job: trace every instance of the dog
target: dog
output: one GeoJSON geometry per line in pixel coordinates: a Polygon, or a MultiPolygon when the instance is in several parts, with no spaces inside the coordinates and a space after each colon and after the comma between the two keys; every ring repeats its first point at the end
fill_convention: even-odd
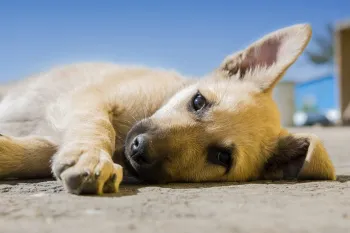
{"type": "Polygon", "coordinates": [[[146,183],[197,182],[218,182],[233,181],[242,182],[258,180],[336,180],[335,169],[321,140],[314,134],[291,134],[281,126],[279,110],[272,97],[273,89],[288,69],[302,53],[309,42],[313,31],[309,24],[295,24],[270,32],[242,50],[226,57],[219,66],[203,78],[186,78],[175,71],[136,66],[125,66],[109,63],[80,63],[61,66],[23,80],[6,88],[0,106],[0,179],[14,178],[22,179],[54,177],[61,182],[67,192],[78,195],[88,193],[98,194],[118,192],[120,184],[127,176],[132,176],[146,183]]]}

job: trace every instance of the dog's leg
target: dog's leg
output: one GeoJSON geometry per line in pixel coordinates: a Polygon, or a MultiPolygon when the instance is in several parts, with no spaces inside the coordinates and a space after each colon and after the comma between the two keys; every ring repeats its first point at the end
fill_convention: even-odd
{"type": "Polygon", "coordinates": [[[112,104],[108,104],[102,93],[91,87],[80,91],[73,96],[70,100],[70,108],[66,110],[67,114],[63,120],[65,122],[63,140],[58,152],[53,158],[52,169],[55,176],[58,180],[61,180],[66,190],[71,193],[78,194],[94,193],[101,194],[104,192],[117,192],[123,175],[121,166],[117,164],[113,163],[112,156],[115,149],[115,143],[116,133],[112,124],[112,118],[115,111],[112,104]]]}
{"type": "Polygon", "coordinates": [[[101,194],[104,192],[117,192],[122,178],[122,166],[113,163],[112,156],[115,149],[115,138],[116,134],[106,111],[102,109],[96,108],[97,111],[86,112],[75,115],[70,121],[70,128],[66,130],[63,143],[58,152],[53,159],[52,169],[57,179],[61,180],[66,190],[72,194],[93,193],[101,194]]]}
{"type": "Polygon", "coordinates": [[[45,178],[51,176],[50,164],[50,160],[53,155],[56,151],[56,145],[49,141],[43,138],[39,137],[32,136],[22,137],[10,137],[2,135],[0,137],[0,179],[13,178],[20,178],[24,179],[35,178],[45,178]]]}

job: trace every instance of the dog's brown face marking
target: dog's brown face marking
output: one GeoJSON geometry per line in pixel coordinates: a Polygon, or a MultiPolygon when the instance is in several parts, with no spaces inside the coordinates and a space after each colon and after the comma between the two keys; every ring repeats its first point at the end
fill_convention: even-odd
{"type": "Polygon", "coordinates": [[[227,58],[220,67],[214,73],[176,93],[165,105],[149,118],[143,120],[133,127],[129,133],[126,142],[126,165],[142,179],[153,182],[189,181],[193,182],[208,181],[245,181],[268,177],[277,178],[295,178],[299,175],[307,155],[309,144],[303,139],[296,140],[292,137],[283,137],[278,110],[272,98],[272,89],[286,70],[297,58],[306,46],[311,35],[310,27],[303,25],[287,28],[268,35],[243,51],[227,58]]]}

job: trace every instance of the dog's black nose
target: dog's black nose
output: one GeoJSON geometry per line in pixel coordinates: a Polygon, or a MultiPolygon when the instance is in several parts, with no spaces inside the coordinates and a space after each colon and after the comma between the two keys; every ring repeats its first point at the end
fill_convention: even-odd
{"type": "Polygon", "coordinates": [[[139,163],[146,163],[148,162],[147,153],[147,140],[146,136],[142,135],[139,135],[135,137],[131,145],[131,156],[133,159],[134,160],[139,163]]]}

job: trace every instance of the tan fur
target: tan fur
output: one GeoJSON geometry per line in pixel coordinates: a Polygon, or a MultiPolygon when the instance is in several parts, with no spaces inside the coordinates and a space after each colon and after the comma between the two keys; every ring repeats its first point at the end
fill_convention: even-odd
{"type": "Polygon", "coordinates": [[[50,160],[52,156],[57,150],[56,145],[49,141],[39,137],[28,136],[24,137],[13,137],[1,136],[0,139],[0,165],[0,178],[10,177],[11,178],[22,178],[26,179],[31,178],[39,178],[45,176],[50,173],[50,160]]]}
{"type": "Polygon", "coordinates": [[[301,171],[300,172],[299,176],[305,179],[328,179],[335,180],[336,178],[330,159],[324,146],[320,140],[316,135],[310,134],[303,134],[300,133],[292,135],[297,138],[306,138],[310,140],[310,144],[308,152],[306,156],[306,159],[301,171]],[[322,173],[318,172],[322,170],[322,173]]]}
{"type": "Polygon", "coordinates": [[[0,105],[0,125],[6,138],[0,136],[0,178],[15,176],[21,178],[38,176],[42,177],[50,175],[47,160],[54,154],[52,161],[52,171],[56,178],[62,181],[67,191],[78,194],[89,192],[97,193],[116,192],[121,181],[125,155],[130,167],[134,164],[126,150],[140,129],[148,137],[147,152],[148,159],[156,161],[144,171],[140,170],[141,178],[157,181],[163,179],[167,182],[186,181],[194,182],[211,181],[247,181],[270,177],[279,179],[291,174],[294,178],[335,179],[335,172],[327,153],[321,142],[313,135],[290,134],[281,128],[279,112],[272,98],[272,89],[303,51],[311,37],[311,29],[309,25],[294,25],[269,34],[240,52],[226,58],[219,68],[203,79],[186,79],[176,72],[142,67],[120,66],[112,64],[90,63],[71,65],[57,68],[33,78],[23,84],[18,84],[5,95],[0,105]],[[208,149],[212,144],[232,148],[233,163],[229,171],[222,166],[208,162],[208,149]],[[188,104],[198,91],[212,104],[201,116],[194,114],[188,104]]]}

